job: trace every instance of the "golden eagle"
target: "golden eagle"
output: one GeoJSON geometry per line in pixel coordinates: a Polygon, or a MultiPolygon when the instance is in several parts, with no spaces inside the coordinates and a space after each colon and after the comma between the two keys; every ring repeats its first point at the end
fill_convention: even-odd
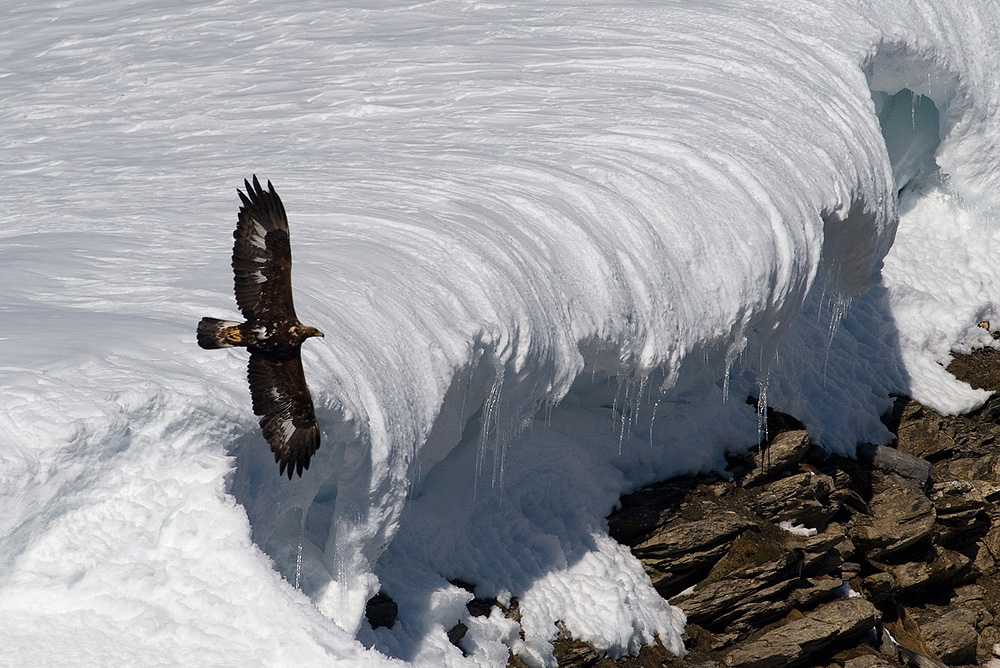
{"type": "Polygon", "coordinates": [[[197,342],[204,349],[244,346],[250,352],[248,376],[254,414],[260,417],[259,423],[279,465],[279,475],[286,473],[291,480],[294,471],[300,476],[319,446],[320,440],[312,399],[305,379],[300,352],[301,343],[311,336],[325,336],[319,330],[300,324],[294,311],[291,283],[291,258],[288,223],[284,207],[269,180],[265,192],[254,175],[253,182],[244,181],[247,193],[237,190],[242,202],[234,235],[235,240],[232,263],[235,275],[235,292],[237,304],[247,322],[242,323],[204,317],[197,327],[197,342]]]}

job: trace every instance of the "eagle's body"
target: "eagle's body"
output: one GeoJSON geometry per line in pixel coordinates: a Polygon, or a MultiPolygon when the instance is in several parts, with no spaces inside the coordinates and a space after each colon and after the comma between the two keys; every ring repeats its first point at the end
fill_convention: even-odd
{"type": "Polygon", "coordinates": [[[301,324],[295,315],[291,289],[291,259],[287,218],[282,204],[269,181],[265,192],[254,175],[252,184],[245,181],[247,194],[238,191],[243,203],[234,235],[233,264],[237,305],[246,319],[243,323],[204,317],[198,325],[198,343],[202,348],[246,347],[250,353],[248,375],[254,413],[259,416],[262,430],[274,453],[280,474],[287,473],[290,479],[295,471],[301,476],[319,446],[320,438],[311,397],[305,380],[299,348],[305,339],[323,335],[319,330],[301,324]]]}

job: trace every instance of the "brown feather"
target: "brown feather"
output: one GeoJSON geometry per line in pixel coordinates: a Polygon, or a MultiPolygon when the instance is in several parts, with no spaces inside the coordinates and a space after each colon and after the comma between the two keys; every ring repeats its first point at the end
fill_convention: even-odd
{"type": "Polygon", "coordinates": [[[294,471],[301,476],[303,470],[308,469],[311,457],[319,447],[319,434],[312,401],[305,379],[298,345],[292,355],[277,357],[258,352],[251,355],[248,366],[248,376],[254,413],[260,417],[260,425],[279,466],[279,474],[284,473],[287,466],[287,474],[290,480],[294,471]]]}
{"type": "Polygon", "coordinates": [[[242,203],[234,235],[233,264],[237,305],[247,320],[259,320],[285,318],[295,320],[291,283],[291,258],[288,223],[284,207],[269,180],[265,192],[254,175],[252,184],[245,180],[246,194],[238,191],[242,203]]]}
{"type": "Polygon", "coordinates": [[[291,258],[287,217],[280,199],[269,181],[264,191],[255,175],[252,182],[245,181],[246,193],[238,191],[242,203],[234,236],[233,261],[236,302],[247,321],[243,323],[204,318],[198,326],[198,344],[206,348],[241,346],[249,349],[248,378],[254,412],[279,466],[279,475],[286,472],[290,480],[295,472],[301,476],[321,442],[311,396],[304,375],[300,353],[301,342],[312,336],[323,336],[317,329],[304,327],[297,319],[293,306],[291,282],[291,258]]]}

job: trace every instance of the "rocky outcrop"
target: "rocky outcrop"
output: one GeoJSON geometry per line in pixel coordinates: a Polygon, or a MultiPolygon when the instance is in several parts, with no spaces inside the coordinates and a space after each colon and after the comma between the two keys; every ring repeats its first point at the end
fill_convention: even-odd
{"type": "MultiPolygon", "coordinates": [[[[994,399],[971,416],[943,416],[902,398],[886,421],[899,437],[891,446],[859,445],[856,459],[834,457],[811,445],[805,431],[787,428],[752,456],[730,462],[731,481],[713,476],[665,481],[625,498],[608,520],[612,535],[633,549],[661,593],[688,614],[687,655],[658,665],[756,668],[814,666],[854,668],[980,666],[990,662],[1000,634],[1000,399],[994,399]]],[[[1000,353],[986,351],[983,359],[957,358],[958,370],[973,368],[980,378],[1000,386],[1000,353]]],[[[789,416],[772,416],[776,424],[795,425],[789,416]]]]}
{"type": "Polygon", "coordinates": [[[766,632],[757,639],[736,648],[725,657],[725,664],[731,668],[781,668],[801,663],[813,656],[825,653],[863,637],[871,632],[880,616],[876,608],[863,598],[843,598],[829,603],[817,609],[812,613],[793,620],[766,632]]]}

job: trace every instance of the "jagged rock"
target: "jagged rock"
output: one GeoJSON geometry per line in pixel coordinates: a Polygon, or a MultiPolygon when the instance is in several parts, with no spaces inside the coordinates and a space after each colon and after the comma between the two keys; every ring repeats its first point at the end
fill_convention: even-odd
{"type": "Polygon", "coordinates": [[[873,605],[861,598],[848,598],[831,602],[794,621],[789,622],[766,633],[758,639],[734,650],[726,658],[726,665],[732,668],[784,668],[805,661],[811,654],[823,652],[835,644],[841,646],[874,628],[880,616],[873,605]]]}
{"type": "MultiPolygon", "coordinates": [[[[886,426],[898,433],[897,447],[859,446],[857,460],[828,455],[810,445],[801,425],[778,437],[766,451],[731,462],[736,482],[710,476],[672,480],[622,499],[622,507],[607,520],[615,536],[633,547],[662,592],[688,615],[690,634],[685,639],[690,655],[650,665],[701,668],[709,665],[850,668],[945,668],[945,664],[986,665],[1000,640],[1000,396],[974,415],[944,417],[905,399],[897,400],[898,412],[886,418],[886,426]],[[795,535],[775,526],[784,519],[819,530],[814,536],[795,535]],[[853,626],[841,607],[867,606],[861,627],[853,626]],[[847,580],[862,597],[841,599],[847,580]],[[886,619],[878,623],[874,606],[880,608],[886,619]],[[797,634],[811,637],[799,645],[797,634]],[[878,634],[864,635],[874,624],[878,634]],[[867,644],[880,639],[880,648],[867,644]]],[[[590,665],[624,668],[626,664],[589,654],[590,665]]],[[[989,372],[1000,388],[1000,352],[989,372]]]]}
{"type": "MultiPolygon", "coordinates": [[[[881,651],[882,655],[898,660],[902,666],[909,668],[949,668],[946,665],[928,656],[924,653],[905,646],[897,642],[890,633],[882,632],[882,644],[881,651]]],[[[921,640],[920,645],[925,645],[921,640]]]]}
{"type": "Polygon", "coordinates": [[[887,567],[895,577],[902,595],[910,595],[933,588],[949,585],[954,586],[962,583],[971,572],[971,560],[960,553],[945,549],[935,549],[931,554],[932,558],[926,561],[906,563],[887,567]]]}
{"type": "Polygon", "coordinates": [[[789,549],[788,545],[803,541],[790,540],[783,546],[763,535],[752,540],[743,538],[735,543],[731,552],[719,565],[729,567],[724,572],[718,567],[712,571],[714,576],[692,591],[677,596],[671,601],[684,611],[689,621],[717,633],[728,632],[733,636],[718,639],[717,646],[725,646],[754,627],[779,619],[796,607],[809,608],[833,597],[842,580],[826,576],[843,562],[836,548],[836,538],[817,541],[810,546],[818,551],[812,552],[802,547],[789,549]],[[762,559],[778,550],[779,554],[767,562],[762,559]]]}
{"type": "Polygon", "coordinates": [[[689,623],[694,623],[715,632],[721,632],[730,627],[742,626],[749,627],[758,624],[764,624],[782,617],[794,607],[788,597],[798,586],[797,579],[779,579],[753,578],[749,579],[733,578],[714,582],[699,588],[692,592],[671,599],[671,603],[681,608],[687,616],[689,623]]]}
{"type": "Polygon", "coordinates": [[[843,665],[843,668],[897,668],[898,664],[890,662],[885,659],[875,655],[863,655],[865,656],[856,657],[846,660],[843,665]]]}
{"type": "Polygon", "coordinates": [[[796,430],[779,433],[766,449],[756,455],[753,460],[753,467],[743,481],[743,485],[749,487],[778,477],[789,471],[793,471],[805,457],[809,450],[810,444],[808,434],[805,430],[796,430]]]}
{"type": "Polygon", "coordinates": [[[793,591],[789,598],[790,603],[797,609],[806,610],[837,597],[841,588],[844,584],[843,579],[827,577],[825,578],[809,578],[800,584],[800,588],[793,591]]]}
{"type": "Polygon", "coordinates": [[[839,507],[846,507],[855,512],[871,514],[871,509],[867,502],[856,492],[848,487],[851,483],[850,478],[842,471],[838,470],[834,478],[836,489],[831,495],[831,502],[838,504],[839,507]]]}
{"type": "Polygon", "coordinates": [[[851,521],[849,536],[858,546],[869,550],[872,558],[881,559],[906,549],[930,537],[933,531],[936,517],[934,507],[929,498],[916,486],[906,484],[903,478],[891,474],[886,480],[885,489],[874,496],[870,504],[872,516],[855,515],[851,521]]]}
{"type": "Polygon", "coordinates": [[[619,507],[608,518],[609,534],[619,542],[632,547],[642,542],[676,515],[693,486],[688,480],[686,484],[675,481],[666,481],[642,489],[621,498],[619,507]]]}
{"type": "Polygon", "coordinates": [[[993,451],[980,455],[971,450],[963,453],[965,456],[944,460],[935,464],[935,475],[941,479],[951,479],[971,481],[987,481],[994,482],[1000,479],[1000,452],[993,451]]]}
{"type": "Polygon", "coordinates": [[[990,666],[989,661],[995,660],[1000,663],[1000,629],[996,626],[985,626],[981,631],[978,643],[977,658],[980,664],[984,666],[990,666]]]}
{"type": "Polygon", "coordinates": [[[398,615],[398,606],[393,599],[384,592],[380,591],[367,602],[365,612],[366,617],[372,629],[383,627],[391,629],[394,625],[396,619],[398,615]]]}
{"type": "Polygon", "coordinates": [[[657,590],[665,597],[671,596],[693,584],[704,577],[715,563],[728,553],[732,542],[742,533],[753,526],[752,522],[732,511],[719,511],[709,518],[692,521],[676,521],[657,531],[650,537],[633,548],[634,554],[641,560],[657,590]]]}
{"type": "MultiPolygon", "coordinates": [[[[556,659],[560,668],[598,668],[603,657],[594,647],[585,642],[572,638],[562,623],[557,621],[559,632],[553,644],[553,655],[556,659]]],[[[609,658],[606,662],[614,665],[609,658]]]]}
{"type": "Polygon", "coordinates": [[[897,449],[908,454],[925,459],[932,463],[957,455],[959,451],[954,439],[943,427],[942,421],[938,419],[925,417],[925,409],[915,402],[910,402],[904,409],[898,433],[897,449]]]}
{"type": "Polygon", "coordinates": [[[989,493],[984,483],[964,481],[950,481],[934,485],[931,491],[931,499],[935,508],[938,526],[939,543],[950,544],[963,537],[976,532],[988,526],[990,522],[987,512],[990,505],[984,492],[989,493]]]}
{"type": "Polygon", "coordinates": [[[675,666],[688,666],[692,668],[722,668],[713,662],[695,664],[691,663],[685,663],[664,647],[660,642],[654,645],[644,646],[636,657],[624,657],[614,662],[615,668],[671,668],[675,666]]]}
{"type": "Polygon", "coordinates": [[[1000,562],[1000,524],[995,523],[986,533],[981,540],[982,550],[987,552],[992,560],[1000,562]]]}
{"type": "Polygon", "coordinates": [[[972,584],[956,588],[955,591],[955,602],[961,605],[970,605],[974,607],[982,605],[986,597],[986,591],[984,587],[976,584],[972,584]]]}
{"type": "Polygon", "coordinates": [[[893,473],[915,481],[921,485],[926,484],[930,478],[932,470],[931,462],[903,451],[883,446],[864,443],[857,446],[857,456],[859,461],[871,464],[880,469],[889,473],[893,473]]]}
{"type": "Polygon", "coordinates": [[[1000,493],[996,485],[990,485],[977,481],[952,480],[935,484],[931,489],[930,495],[940,518],[953,514],[960,513],[970,509],[982,510],[989,506],[986,496],[993,497],[1000,493]]]}
{"type": "Polygon", "coordinates": [[[968,354],[955,355],[948,366],[948,371],[960,379],[979,389],[984,389],[996,392],[1000,391],[1000,377],[997,373],[997,369],[1000,365],[1000,349],[988,347],[984,347],[972,351],[968,354]]]}
{"type": "Polygon", "coordinates": [[[897,592],[899,588],[895,578],[891,573],[883,572],[878,572],[862,579],[860,583],[860,589],[868,600],[874,603],[880,603],[897,592]]]}
{"type": "Polygon", "coordinates": [[[461,643],[468,631],[468,627],[463,622],[459,622],[447,631],[447,637],[450,643],[462,650],[463,654],[467,656],[469,655],[466,649],[462,645],[461,643]]]}
{"type": "Polygon", "coordinates": [[[771,483],[760,493],[755,501],[755,509],[762,515],[777,523],[781,521],[793,521],[808,527],[823,527],[839,509],[839,505],[828,502],[834,487],[833,479],[829,476],[809,471],[793,475],[771,483]]]}
{"type": "Polygon", "coordinates": [[[847,580],[851,580],[855,578],[861,570],[861,566],[859,563],[850,561],[843,561],[840,566],[843,579],[847,580]]]}
{"type": "Polygon", "coordinates": [[[986,541],[979,541],[977,544],[977,550],[973,560],[973,568],[984,577],[993,577],[998,573],[997,562],[989,550],[984,543],[986,541]]]}
{"type": "Polygon", "coordinates": [[[964,607],[953,608],[943,611],[937,607],[913,615],[920,627],[921,634],[925,642],[945,664],[956,665],[975,663],[978,637],[977,624],[980,616],[974,611],[964,607]]]}
{"type": "Polygon", "coordinates": [[[802,577],[812,577],[817,575],[837,573],[843,566],[845,556],[853,554],[855,545],[847,538],[844,528],[839,525],[829,525],[825,531],[811,537],[801,537],[789,536],[786,544],[788,548],[796,550],[801,559],[798,565],[802,577]]]}

